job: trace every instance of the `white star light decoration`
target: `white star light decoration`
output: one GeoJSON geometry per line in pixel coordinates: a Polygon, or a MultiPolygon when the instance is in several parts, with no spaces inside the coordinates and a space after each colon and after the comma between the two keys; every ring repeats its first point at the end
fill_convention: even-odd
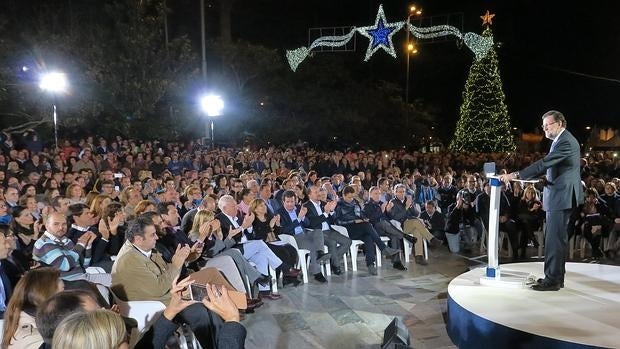
{"type": "Polygon", "coordinates": [[[392,56],[396,58],[396,54],[392,39],[392,36],[400,30],[406,22],[388,23],[385,16],[382,5],[380,5],[376,18],[374,26],[359,27],[357,30],[360,34],[367,37],[370,41],[365,57],[365,61],[368,61],[373,54],[380,48],[392,56]]]}

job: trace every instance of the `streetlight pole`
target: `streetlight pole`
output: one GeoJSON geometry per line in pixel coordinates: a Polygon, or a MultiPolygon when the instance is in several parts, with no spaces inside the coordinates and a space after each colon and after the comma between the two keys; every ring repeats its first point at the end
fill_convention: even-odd
{"type": "Polygon", "coordinates": [[[206,43],[205,20],[205,7],[204,0],[200,0],[201,25],[201,38],[202,67],[202,71],[203,83],[206,84],[206,78],[207,74],[206,69],[207,69],[206,58],[206,43]]]}
{"type": "Polygon", "coordinates": [[[409,131],[409,91],[410,69],[410,56],[412,52],[414,54],[418,52],[414,44],[410,40],[410,29],[409,31],[411,17],[415,15],[419,15],[422,13],[422,9],[418,9],[413,4],[409,9],[409,14],[407,18],[407,22],[406,39],[407,45],[406,68],[406,87],[405,91],[406,113],[406,130],[409,131]]]}
{"type": "Polygon", "coordinates": [[[214,149],[214,120],[212,117],[210,121],[211,137],[211,149],[214,149]]]}
{"type": "Polygon", "coordinates": [[[55,141],[55,145],[56,151],[58,148],[58,139],[57,120],[57,113],[56,102],[54,102],[53,107],[53,115],[54,131],[55,141]]]}

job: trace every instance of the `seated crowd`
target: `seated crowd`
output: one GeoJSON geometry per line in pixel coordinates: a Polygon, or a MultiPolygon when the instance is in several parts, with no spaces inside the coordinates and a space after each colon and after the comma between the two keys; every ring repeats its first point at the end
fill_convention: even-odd
{"type": "MultiPolygon", "coordinates": [[[[256,310],[267,300],[278,301],[278,278],[283,287],[298,285],[309,276],[318,284],[328,283],[327,274],[341,275],[353,243],[362,245],[368,274],[377,275],[379,262],[386,257],[395,270],[407,270],[405,251],[411,250],[416,264],[426,265],[425,247],[438,248],[451,237],[466,252],[479,243],[488,224],[490,185],[479,171],[484,162],[495,160],[502,167],[517,168],[541,154],[519,155],[503,162],[498,154],[432,154],[408,153],[403,150],[376,152],[368,151],[324,152],[306,147],[203,150],[196,141],[186,144],[132,141],[118,137],[111,141],[89,137],[74,144],[67,140],[55,153],[33,145],[16,148],[7,136],[0,149],[0,311],[3,321],[2,348],[77,347],[100,348],[124,348],[133,323],[120,317],[116,301],[158,301],[166,307],[161,317],[131,345],[142,348],[164,348],[178,325],[188,325],[203,348],[243,347],[246,333],[239,318],[256,310]],[[300,270],[298,249],[309,250],[307,270],[300,270]],[[198,284],[208,297],[193,300],[189,291],[198,284]]],[[[591,244],[593,258],[613,258],[620,249],[620,239],[614,239],[620,226],[619,160],[597,155],[584,160],[583,177],[587,201],[572,214],[570,235],[580,235],[591,244]]],[[[516,182],[501,188],[500,230],[508,234],[514,260],[526,258],[528,245],[542,244],[534,234],[544,226],[540,183],[523,186],[516,182]]]]}

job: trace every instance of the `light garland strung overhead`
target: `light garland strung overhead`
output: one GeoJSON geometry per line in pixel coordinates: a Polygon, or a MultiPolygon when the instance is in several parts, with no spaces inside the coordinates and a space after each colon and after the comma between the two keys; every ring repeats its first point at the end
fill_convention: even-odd
{"type": "Polygon", "coordinates": [[[396,58],[396,53],[393,45],[392,36],[404,27],[415,37],[419,39],[428,39],[443,36],[453,35],[462,40],[469,49],[474,53],[476,60],[483,58],[487,53],[493,44],[492,38],[483,37],[477,34],[470,32],[463,34],[454,26],[446,25],[442,25],[427,27],[416,27],[405,21],[395,22],[391,23],[386,20],[382,5],[380,5],[374,25],[364,27],[352,28],[348,34],[340,36],[325,36],[317,38],[309,47],[301,47],[294,50],[288,50],[286,54],[291,70],[296,71],[298,66],[304,61],[313,49],[323,46],[328,47],[340,47],[346,45],[353,37],[356,31],[370,40],[369,44],[365,57],[365,61],[368,61],[380,48],[392,56],[396,58]]]}

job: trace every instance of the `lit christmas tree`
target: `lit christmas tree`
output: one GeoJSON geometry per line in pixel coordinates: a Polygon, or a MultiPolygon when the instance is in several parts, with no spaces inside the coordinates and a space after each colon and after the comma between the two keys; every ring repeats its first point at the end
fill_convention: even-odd
{"type": "MultiPolygon", "coordinates": [[[[498,64],[497,54],[493,46],[486,55],[472,64],[463,94],[463,102],[460,108],[460,117],[455,130],[455,135],[449,147],[451,151],[470,152],[507,152],[515,150],[514,138],[511,132],[510,120],[503,90],[498,64]]],[[[486,28],[481,36],[493,38],[493,34],[489,26],[492,22],[493,15],[488,12],[481,17],[486,28]]]]}

